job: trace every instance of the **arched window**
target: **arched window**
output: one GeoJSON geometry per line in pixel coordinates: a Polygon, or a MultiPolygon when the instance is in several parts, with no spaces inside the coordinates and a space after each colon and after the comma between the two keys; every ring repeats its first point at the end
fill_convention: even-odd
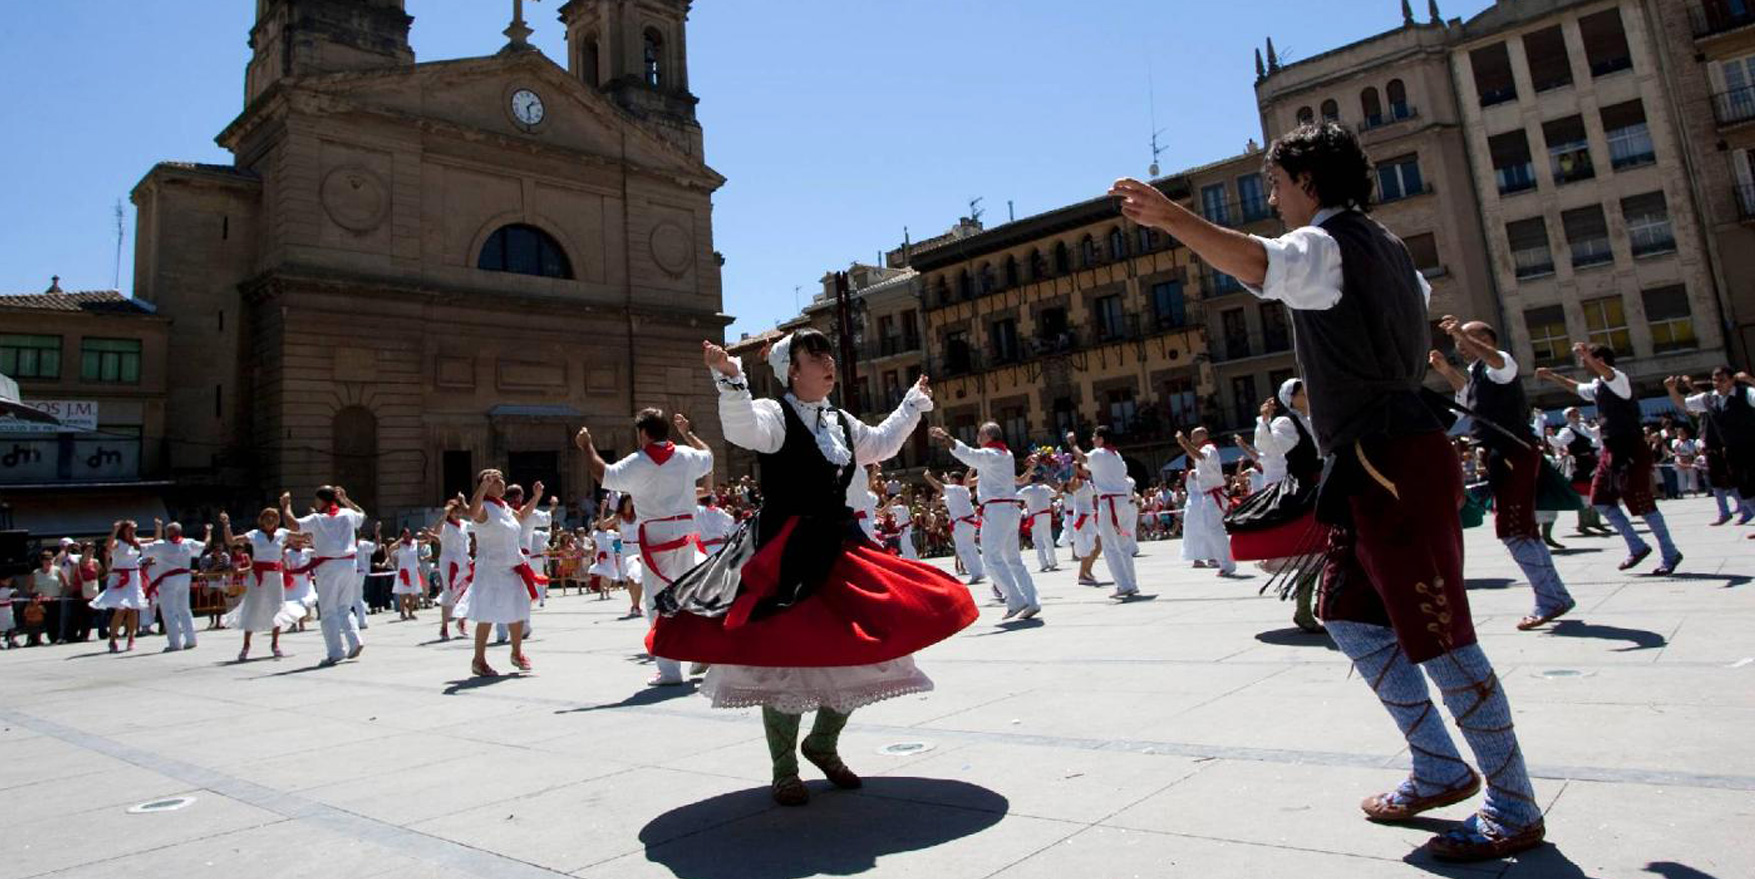
{"type": "Polygon", "coordinates": [[[1326,121],[1334,121],[1338,122],[1340,118],[1338,104],[1334,99],[1329,99],[1322,102],[1320,109],[1321,116],[1326,121]]]}
{"type": "Polygon", "coordinates": [[[936,288],[940,304],[948,304],[952,301],[949,286],[945,276],[941,275],[937,279],[936,284],[936,288]]]}
{"type": "Polygon", "coordinates": [[[1028,257],[1028,280],[1033,281],[1040,281],[1048,276],[1048,269],[1046,261],[1039,249],[1032,248],[1028,257]]]}
{"type": "Polygon", "coordinates": [[[959,271],[957,287],[959,297],[964,300],[972,299],[973,295],[973,285],[970,273],[965,269],[959,271]]]}
{"type": "Polygon", "coordinates": [[[1125,236],[1119,227],[1112,227],[1108,236],[1108,246],[1110,257],[1117,260],[1127,257],[1127,242],[1125,236]]]}
{"type": "Polygon", "coordinates": [[[1314,121],[1314,114],[1312,110],[1309,106],[1302,106],[1297,112],[1296,117],[1298,124],[1307,124],[1314,121]]]}
{"type": "Polygon", "coordinates": [[[522,224],[511,224],[496,230],[483,245],[478,261],[477,269],[564,279],[572,279],[574,275],[568,258],[558,243],[545,232],[533,226],[522,224]]]}
{"type": "Polygon", "coordinates": [[[984,262],[979,268],[978,272],[980,291],[983,295],[990,293],[995,289],[995,280],[991,264],[984,262]]]}
{"type": "Polygon", "coordinates": [[[646,82],[650,87],[661,87],[664,83],[664,72],[663,53],[664,43],[662,34],[656,28],[648,28],[644,34],[643,69],[646,82]]]}
{"type": "Polygon", "coordinates": [[[600,85],[600,54],[597,36],[593,34],[586,39],[581,50],[581,75],[584,82],[588,85],[595,87],[600,85]]]}
{"type": "Polygon", "coordinates": [[[1057,275],[1063,275],[1069,272],[1071,267],[1068,248],[1064,241],[1058,241],[1054,249],[1054,270],[1057,275]]]}
{"type": "Polygon", "coordinates": [[[1386,96],[1389,107],[1389,119],[1398,120],[1408,118],[1411,114],[1411,109],[1408,104],[1405,86],[1401,79],[1393,79],[1386,85],[1386,96]]]}
{"type": "Polygon", "coordinates": [[[1093,237],[1087,233],[1080,241],[1080,251],[1081,268],[1089,268],[1096,265],[1098,259],[1097,252],[1093,237]]]}
{"type": "Polygon", "coordinates": [[[1141,226],[1137,228],[1138,246],[1138,252],[1143,254],[1151,252],[1155,246],[1155,238],[1154,231],[1149,227],[1141,226]]]}
{"type": "Polygon", "coordinates": [[[1018,261],[1014,255],[1008,255],[1004,264],[1004,272],[1003,277],[1005,288],[1014,288],[1018,286],[1020,282],[1018,261]]]}
{"type": "Polygon", "coordinates": [[[1382,124],[1383,120],[1382,107],[1378,92],[1375,87],[1367,87],[1361,93],[1360,100],[1363,119],[1367,127],[1382,124]]]}
{"type": "Polygon", "coordinates": [[[378,510],[376,492],[378,438],[376,417],[371,411],[361,405],[349,405],[336,412],[332,420],[332,471],[334,481],[348,492],[348,496],[367,509],[378,510]]]}

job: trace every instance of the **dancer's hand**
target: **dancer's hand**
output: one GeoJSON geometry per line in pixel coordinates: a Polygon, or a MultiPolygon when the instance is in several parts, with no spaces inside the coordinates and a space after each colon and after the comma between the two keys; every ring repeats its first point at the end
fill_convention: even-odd
{"type": "Polygon", "coordinates": [[[1547,367],[1538,367],[1535,372],[1537,379],[1553,379],[1556,375],[1553,370],[1547,367]]]}
{"type": "Polygon", "coordinates": [[[1119,198],[1121,211],[1128,219],[1140,225],[1158,228],[1168,228],[1176,206],[1167,196],[1153,186],[1133,178],[1123,178],[1115,181],[1107,195],[1119,198]]]}
{"type": "Polygon", "coordinates": [[[578,449],[582,451],[586,450],[592,446],[592,440],[588,428],[582,426],[574,437],[574,444],[578,449]]]}
{"type": "MultiPolygon", "coordinates": [[[[1276,400],[1273,398],[1269,398],[1262,403],[1258,410],[1260,416],[1264,419],[1271,419],[1276,409],[1276,400]]],[[[1240,434],[1238,438],[1240,442],[1242,438],[1240,434]]]]}
{"type": "Polygon", "coordinates": [[[928,376],[922,374],[918,379],[914,387],[918,391],[928,399],[932,399],[933,395],[928,376]]]}
{"type": "Polygon", "coordinates": [[[1429,351],[1428,362],[1432,369],[1441,371],[1449,365],[1447,359],[1443,353],[1438,350],[1434,349],[1429,351]]]}
{"type": "Polygon", "coordinates": [[[1458,318],[1453,315],[1445,314],[1439,322],[1439,329],[1454,338],[1462,335],[1462,325],[1458,318]]]}
{"type": "Polygon", "coordinates": [[[672,423],[679,435],[685,437],[690,433],[690,421],[686,416],[680,413],[673,414],[672,423]]]}
{"type": "Polygon", "coordinates": [[[283,510],[291,506],[291,493],[283,491],[280,496],[279,500],[280,506],[283,510]]]}
{"type": "Polygon", "coordinates": [[[948,447],[952,445],[953,439],[950,434],[941,427],[937,426],[931,426],[928,431],[929,437],[944,444],[948,447]]]}
{"type": "MultiPolygon", "coordinates": [[[[737,365],[729,354],[723,347],[708,341],[703,341],[703,354],[705,364],[710,368],[729,378],[735,378],[740,374],[737,365]]],[[[764,360],[767,350],[764,346],[763,354],[764,360]]]]}

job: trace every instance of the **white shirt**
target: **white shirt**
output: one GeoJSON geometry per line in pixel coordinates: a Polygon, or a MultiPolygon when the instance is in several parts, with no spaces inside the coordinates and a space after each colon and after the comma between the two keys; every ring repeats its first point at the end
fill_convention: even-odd
{"type": "Polygon", "coordinates": [[[377,548],[376,542],[365,539],[357,540],[355,553],[356,573],[361,574],[369,574],[371,570],[371,559],[377,548]]]}
{"type": "Polygon", "coordinates": [[[1027,514],[1032,516],[1050,509],[1052,505],[1053,491],[1049,486],[1039,483],[1032,483],[1018,490],[1018,496],[1025,501],[1027,514]]]}
{"type": "Polygon", "coordinates": [[[547,509],[538,507],[533,509],[522,522],[522,532],[528,550],[533,556],[547,551],[553,516],[547,509]]]}
{"type": "Polygon", "coordinates": [[[185,538],[172,542],[169,538],[143,543],[143,555],[154,563],[149,575],[156,579],[164,575],[167,571],[183,568],[193,571],[196,566],[196,561],[205,550],[205,543],[185,538]]]}
{"type": "MultiPolygon", "coordinates": [[[[1259,288],[1244,284],[1244,288],[1260,298],[1280,301],[1292,308],[1302,310],[1326,310],[1338,303],[1342,295],[1342,258],[1339,244],[1320,225],[1343,211],[1338,208],[1324,208],[1316,213],[1309,225],[1292,230],[1276,238],[1251,236],[1266,249],[1268,266],[1263,283],[1259,288]]],[[[1424,299],[1429,305],[1431,289],[1424,276],[1416,272],[1416,279],[1424,299]]]]}
{"type": "Polygon", "coordinates": [[[719,541],[729,537],[736,527],[736,521],[729,513],[717,506],[710,507],[703,505],[697,507],[695,515],[697,532],[703,541],[719,541]]]}
{"type": "Polygon", "coordinates": [[[1593,448],[1601,448],[1601,440],[1600,431],[1586,424],[1582,420],[1576,423],[1570,422],[1559,430],[1555,437],[1555,446],[1564,452],[1578,437],[1582,436],[1590,441],[1593,448]]]}
{"type": "Polygon", "coordinates": [[[254,529],[243,535],[250,542],[252,561],[257,562],[282,562],[289,532],[284,529],[277,529],[271,534],[265,534],[258,529],[254,529]]]}
{"type": "MultiPolygon", "coordinates": [[[[1704,413],[1711,411],[1722,411],[1729,395],[1722,395],[1715,390],[1687,396],[1685,400],[1685,406],[1689,412],[1704,413]]],[[[1755,387],[1745,387],[1741,389],[1748,405],[1755,407],[1755,387]]]]}
{"type": "Polygon", "coordinates": [[[1017,498],[1017,492],[1014,456],[1009,450],[997,447],[971,448],[959,440],[954,440],[950,451],[953,457],[978,473],[977,497],[981,502],[1013,500],[1017,498]]]}
{"type": "Polygon", "coordinates": [[[743,382],[740,366],[739,378],[728,379],[714,370],[713,374],[720,391],[719,409],[726,441],[758,453],[771,454],[779,451],[785,441],[786,423],[781,405],[791,406],[829,462],[841,466],[852,463],[858,466],[884,461],[897,455],[918,424],[921,414],[933,409],[933,401],[917,387],[911,387],[898,407],[876,427],[851,418],[847,426],[853,441],[853,448],[847,451],[839,412],[825,402],[805,403],[788,393],[784,402],[769,399],[753,400],[743,382]]]}
{"type": "Polygon", "coordinates": [[[911,531],[914,525],[912,509],[904,504],[897,503],[890,506],[887,510],[898,528],[905,532],[911,531]]]}
{"type": "Polygon", "coordinates": [[[111,554],[111,571],[138,570],[142,551],[133,545],[118,539],[111,554]]]}
{"type": "Polygon", "coordinates": [[[1258,416],[1254,437],[1254,445],[1259,454],[1259,461],[1262,466],[1262,481],[1263,485],[1281,482],[1287,476],[1287,464],[1286,455],[1298,444],[1299,436],[1291,416],[1280,416],[1271,420],[1258,416]]]}
{"type": "Polygon", "coordinates": [[[1086,480],[1076,489],[1071,493],[1072,499],[1072,508],[1075,515],[1087,515],[1093,512],[1095,508],[1096,492],[1094,487],[1090,481],[1086,480]]]}
{"type": "Polygon", "coordinates": [[[697,481],[711,472],[713,465],[712,453],[679,444],[664,464],[660,465],[643,450],[632,453],[607,468],[602,481],[603,488],[629,493],[633,498],[637,515],[640,522],[683,516],[692,519],[696,503],[695,485],[697,481]]]}
{"type": "Polygon", "coordinates": [[[1678,458],[1686,458],[1690,464],[1692,460],[1698,453],[1697,441],[1690,439],[1678,439],[1670,441],[1670,448],[1678,458]]]}
{"type": "Polygon", "coordinates": [[[445,561],[466,561],[468,557],[469,540],[468,535],[474,524],[466,521],[452,521],[448,519],[439,528],[440,558],[445,561]]]}
{"type": "Polygon", "coordinates": [[[874,527],[879,500],[871,490],[866,480],[856,473],[854,478],[849,484],[845,493],[845,500],[848,507],[857,513],[862,512],[866,515],[862,526],[868,530],[874,527]]]}
{"type": "Polygon", "coordinates": [[[1220,452],[1215,444],[1209,443],[1200,448],[1200,455],[1191,459],[1194,466],[1192,472],[1198,490],[1205,492],[1220,488],[1225,484],[1220,452]]]}
{"type": "Polygon", "coordinates": [[[1611,376],[1606,380],[1599,377],[1588,383],[1580,383],[1577,388],[1578,396],[1595,403],[1600,387],[1607,387],[1612,394],[1623,399],[1632,399],[1632,393],[1630,379],[1626,374],[1617,369],[1611,368],[1611,376]]]}
{"type": "Polygon", "coordinates": [[[601,529],[592,531],[592,538],[595,545],[598,560],[608,560],[616,554],[616,548],[615,544],[618,536],[616,532],[601,529]]]}
{"type": "Polygon", "coordinates": [[[1088,453],[1086,465],[1091,474],[1091,480],[1097,492],[1103,495],[1113,495],[1130,496],[1131,488],[1125,462],[1121,454],[1107,447],[1093,449],[1088,453]]]}
{"type": "Polygon", "coordinates": [[[944,488],[944,498],[948,515],[955,521],[962,519],[974,517],[975,513],[970,489],[964,485],[945,483],[944,488]]]}
{"type": "Polygon", "coordinates": [[[484,567],[501,566],[507,568],[513,568],[524,563],[519,542],[520,531],[518,519],[508,504],[484,499],[483,506],[487,521],[475,523],[473,529],[476,538],[477,560],[484,567]]]}
{"type": "Polygon", "coordinates": [[[318,556],[328,558],[339,558],[353,555],[355,551],[356,535],[365,518],[364,513],[345,507],[338,507],[334,515],[320,512],[296,518],[300,530],[310,532],[312,539],[312,548],[318,556]]]}

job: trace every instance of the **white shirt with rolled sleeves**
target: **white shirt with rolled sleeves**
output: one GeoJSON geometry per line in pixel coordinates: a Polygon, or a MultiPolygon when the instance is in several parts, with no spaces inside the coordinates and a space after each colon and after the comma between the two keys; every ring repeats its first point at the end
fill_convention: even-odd
{"type": "Polygon", "coordinates": [[[944,500],[950,523],[953,545],[971,581],[984,577],[986,570],[980,555],[976,540],[979,522],[970,488],[963,484],[945,483],[943,487],[944,500]]]}
{"type": "Polygon", "coordinates": [[[736,520],[721,507],[700,505],[695,511],[695,519],[698,535],[709,554],[716,552],[723,547],[726,540],[735,530],[737,526],[736,520]]]}
{"type": "Polygon", "coordinates": [[[692,543],[672,549],[653,552],[650,547],[668,544],[695,534],[696,483],[713,470],[712,452],[678,444],[668,459],[661,465],[644,450],[634,452],[608,467],[601,482],[605,489],[624,492],[632,496],[639,522],[634,531],[640,535],[647,563],[642,582],[650,589],[662,587],[694,565],[694,549],[692,543]],[[656,562],[664,570],[650,570],[650,562],[656,562]]]}
{"type": "Polygon", "coordinates": [[[1630,379],[1625,373],[1611,367],[1611,376],[1606,380],[1599,376],[1589,383],[1578,383],[1577,392],[1579,396],[1586,400],[1595,402],[1600,388],[1605,387],[1616,396],[1625,399],[1632,399],[1632,391],[1630,379]]]}
{"type": "Polygon", "coordinates": [[[955,439],[950,449],[952,456],[975,472],[979,479],[976,491],[983,522],[978,541],[984,565],[1005,598],[1009,612],[1015,614],[1031,608],[1040,609],[1035,587],[1019,550],[1019,524],[1023,509],[1016,483],[1016,466],[1014,454],[1002,447],[973,448],[955,439]]]}
{"type": "MultiPolygon", "coordinates": [[[[1257,297],[1281,302],[1296,310],[1326,310],[1338,303],[1343,293],[1342,257],[1339,245],[1321,225],[1345,209],[1325,208],[1315,214],[1310,224],[1290,231],[1276,238],[1251,236],[1265,248],[1268,266],[1263,284],[1258,287],[1247,284],[1241,285],[1257,297]]],[[[1424,276],[1416,273],[1418,283],[1426,303],[1430,303],[1431,289],[1424,276]]]]}
{"type": "Polygon", "coordinates": [[[975,510],[971,492],[967,486],[947,483],[944,487],[944,498],[948,515],[954,523],[975,517],[975,510]]]}
{"type": "Polygon", "coordinates": [[[1254,436],[1254,445],[1260,457],[1262,480],[1263,485],[1278,483],[1287,476],[1286,455],[1297,445],[1299,437],[1291,416],[1283,415],[1272,419],[1258,416],[1254,436]]]}
{"type": "Polygon", "coordinates": [[[346,612],[360,596],[361,585],[356,571],[357,533],[365,519],[365,513],[339,506],[334,513],[318,512],[296,519],[300,529],[311,534],[313,556],[327,560],[316,565],[313,578],[320,608],[340,610],[336,613],[321,612],[320,619],[328,660],[337,661],[361,648],[356,615],[346,612]]]}
{"type": "Polygon", "coordinates": [[[1032,543],[1037,552],[1039,569],[1046,570],[1057,566],[1053,543],[1053,489],[1043,483],[1032,483],[1021,488],[1018,493],[1025,503],[1025,516],[1029,518],[1032,543]]]}
{"type": "MultiPolygon", "coordinates": [[[[1688,411],[1696,413],[1702,413],[1722,411],[1726,401],[1730,395],[1719,394],[1716,390],[1687,396],[1684,401],[1688,411]]],[[[1746,403],[1755,408],[1755,387],[1741,387],[1746,403]]]]}

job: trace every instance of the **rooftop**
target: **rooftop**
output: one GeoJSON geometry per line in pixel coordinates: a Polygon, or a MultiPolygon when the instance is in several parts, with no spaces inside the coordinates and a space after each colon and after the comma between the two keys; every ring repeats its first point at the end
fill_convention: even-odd
{"type": "Polygon", "coordinates": [[[36,294],[0,294],[0,309],[36,311],[79,312],[98,314],[129,314],[152,315],[157,311],[151,304],[125,296],[116,290],[103,290],[64,292],[60,289],[57,277],[47,292],[36,294]]]}

